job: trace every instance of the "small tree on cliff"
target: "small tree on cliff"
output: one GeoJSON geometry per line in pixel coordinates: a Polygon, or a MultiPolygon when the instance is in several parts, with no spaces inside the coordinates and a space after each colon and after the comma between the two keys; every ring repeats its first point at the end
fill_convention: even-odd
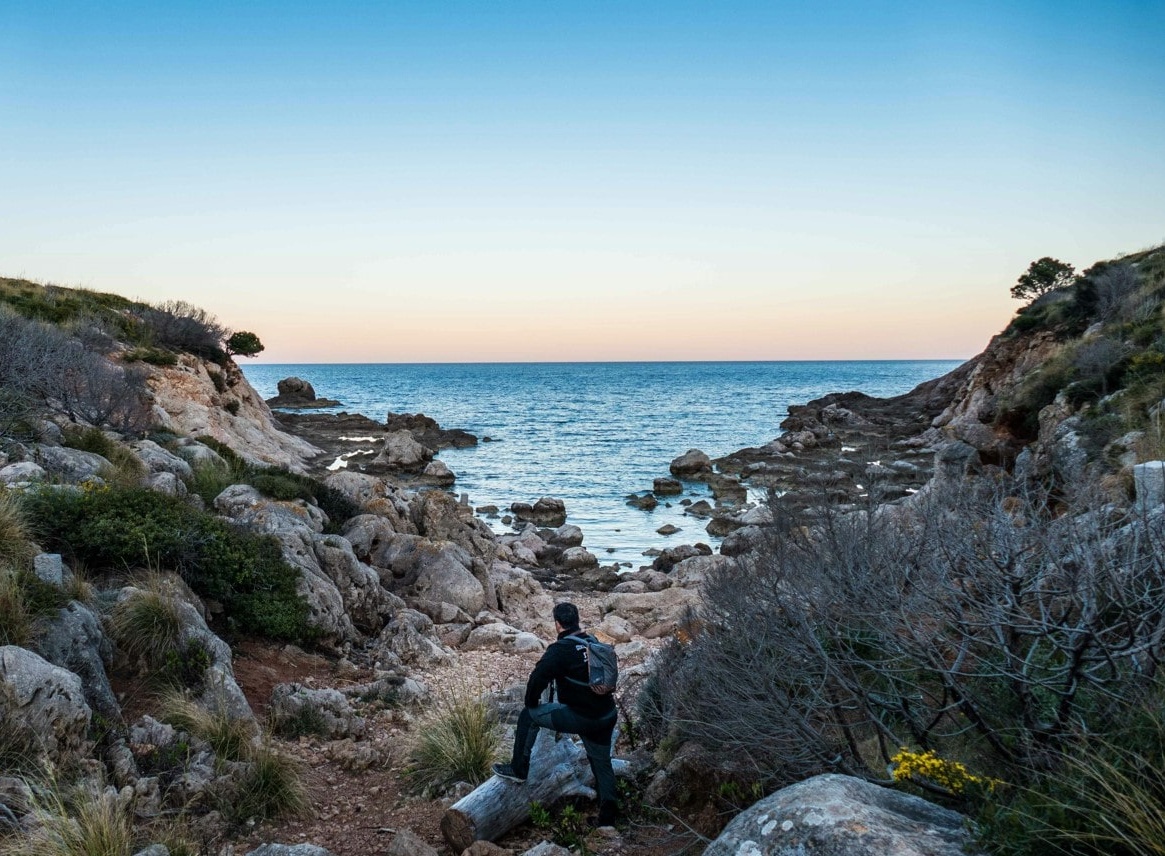
{"type": "Polygon", "coordinates": [[[239,331],[231,335],[226,343],[228,354],[252,357],[263,351],[264,347],[257,335],[248,331],[239,331]]]}
{"type": "Polygon", "coordinates": [[[1027,271],[1019,277],[1016,283],[1011,289],[1012,297],[1018,299],[1033,299],[1051,291],[1070,285],[1075,279],[1075,270],[1073,266],[1050,257],[1044,257],[1031,263],[1027,271]]]}

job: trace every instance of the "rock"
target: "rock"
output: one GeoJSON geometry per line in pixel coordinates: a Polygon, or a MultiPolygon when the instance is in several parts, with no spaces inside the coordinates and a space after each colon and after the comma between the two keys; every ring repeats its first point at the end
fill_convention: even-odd
{"type": "Polygon", "coordinates": [[[373,460],[373,464],[385,465],[393,469],[408,471],[420,471],[434,456],[434,452],[416,441],[411,432],[402,429],[388,434],[385,438],[383,447],[379,455],[373,460]]]}
{"type": "Polygon", "coordinates": [[[656,530],[656,533],[663,536],[669,536],[681,531],[681,528],[671,524],[666,524],[656,530]]]}
{"type": "Polygon", "coordinates": [[[387,431],[408,430],[418,442],[432,449],[457,448],[471,447],[477,445],[477,438],[472,434],[461,429],[444,429],[433,419],[422,413],[412,414],[399,414],[388,412],[384,426],[387,431]]]}
{"type": "Polygon", "coordinates": [[[513,851],[509,850],[489,841],[480,840],[475,842],[462,852],[460,856],[513,856],[513,851]]]}
{"type": "Polygon", "coordinates": [[[753,525],[743,527],[732,532],[725,537],[720,546],[720,553],[725,556],[739,556],[751,552],[764,544],[766,536],[765,530],[761,527],[753,525]]]}
{"type": "Polygon", "coordinates": [[[401,604],[399,599],[383,588],[379,575],[375,570],[359,561],[349,540],[337,535],[316,535],[313,540],[313,548],[320,569],[335,586],[342,600],[346,614],[350,617],[354,626],[365,633],[374,635],[382,629],[385,623],[401,604]]]}
{"type": "Polygon", "coordinates": [[[40,553],[34,557],[34,573],[41,581],[58,588],[64,585],[66,578],[66,571],[61,554],[40,553]]]}
{"type": "Polygon", "coordinates": [[[604,598],[601,605],[602,616],[613,613],[624,619],[635,628],[640,635],[646,635],[648,630],[653,631],[653,635],[664,635],[668,628],[673,628],[689,609],[695,609],[699,603],[699,594],[697,590],[678,587],[670,587],[659,592],[635,593],[612,593],[604,598]]]}
{"type": "Polygon", "coordinates": [[[856,778],[827,773],[792,785],[764,798],[737,816],[704,852],[706,856],[801,856],[808,853],[827,856],[966,856],[974,841],[965,827],[964,816],[914,796],[883,788],[856,778]]]}
{"type": "Polygon", "coordinates": [[[659,504],[655,496],[651,492],[641,496],[634,494],[628,495],[626,499],[628,505],[646,511],[654,510],[659,504]]]}
{"type": "Polygon", "coordinates": [[[534,634],[522,631],[501,622],[496,622],[474,628],[461,646],[463,650],[474,650],[483,649],[508,653],[542,652],[546,645],[534,634]]]}
{"type": "Polygon", "coordinates": [[[372,557],[373,564],[388,571],[381,573],[382,584],[393,588],[405,596],[452,604],[470,615],[476,615],[485,605],[485,589],[472,571],[473,560],[465,549],[449,541],[435,541],[418,536],[397,534],[385,539],[380,548],[372,557]]]}
{"type": "Polygon", "coordinates": [[[310,725],[311,732],[330,740],[352,737],[361,738],[366,732],[366,721],[356,714],[345,695],[338,690],[329,688],[312,689],[296,683],[278,685],[273,688],[268,714],[276,731],[294,734],[294,730],[310,725]]]}
{"type": "Polygon", "coordinates": [[[671,474],[679,479],[697,480],[704,479],[712,473],[712,463],[710,457],[699,449],[689,449],[686,453],[674,459],[669,466],[671,474]]]}
{"type": "Polygon", "coordinates": [[[378,660],[385,662],[395,657],[399,662],[421,668],[447,665],[453,661],[453,655],[433,638],[433,621],[426,616],[414,610],[406,609],[388,623],[375,642],[378,660]]]}
{"type": "Polygon", "coordinates": [[[436,849],[422,840],[408,828],[402,828],[395,836],[384,852],[384,856],[439,856],[436,849]]]}
{"type": "Polygon", "coordinates": [[[210,447],[191,438],[184,437],[177,439],[175,447],[175,454],[193,466],[207,466],[219,468],[224,470],[229,468],[226,460],[210,447]]]}
{"type": "Polygon", "coordinates": [[[153,843],[136,852],[133,856],[170,856],[170,850],[165,844],[159,843],[153,843]]]}
{"type": "Polygon", "coordinates": [[[45,622],[33,645],[38,654],[48,662],[74,673],[81,679],[84,697],[90,708],[105,717],[112,725],[121,722],[121,711],[109,682],[106,669],[112,662],[112,645],[106,637],[97,616],[86,606],[75,601],[58,611],[45,622]]]}
{"type": "Polygon", "coordinates": [[[504,562],[493,562],[491,573],[500,609],[508,624],[544,638],[554,638],[552,611],[555,602],[530,572],[504,562]]]}
{"type": "Polygon", "coordinates": [[[567,516],[565,504],[562,500],[552,497],[542,497],[532,505],[521,502],[516,502],[511,505],[511,510],[518,520],[533,522],[541,526],[559,527],[565,523],[567,516]]]}
{"type": "Polygon", "coordinates": [[[715,499],[738,504],[744,503],[747,499],[747,488],[734,476],[714,474],[707,478],[709,487],[715,499]]]}
{"type": "Polygon", "coordinates": [[[70,483],[80,483],[100,476],[101,471],[114,469],[111,463],[105,458],[97,454],[72,448],[37,445],[34,449],[35,460],[51,475],[70,483]]]}
{"type": "Polygon", "coordinates": [[[584,538],[582,530],[577,526],[569,524],[565,524],[556,529],[551,538],[551,544],[565,548],[574,547],[582,545],[584,538]]]}
{"type": "Polygon", "coordinates": [[[155,442],[148,440],[140,440],[131,444],[129,448],[133,451],[149,473],[167,473],[185,480],[192,478],[193,472],[191,465],[183,458],[167,450],[155,442]]]}
{"type": "Polygon", "coordinates": [[[1165,461],[1157,460],[1134,465],[1133,472],[1136,498],[1139,506],[1145,510],[1152,510],[1165,503],[1165,461]]]}
{"type": "Polygon", "coordinates": [[[706,524],[705,530],[711,537],[723,537],[744,526],[741,522],[730,515],[718,515],[706,524]]]}
{"type": "Polygon", "coordinates": [[[425,480],[433,483],[439,486],[446,487],[453,485],[456,480],[456,476],[445,463],[439,460],[431,460],[421,473],[425,480]]]}
{"type": "Polygon", "coordinates": [[[688,558],[675,564],[668,575],[671,585],[692,588],[699,588],[709,576],[725,568],[735,564],[735,559],[722,555],[701,555],[688,558]]]}
{"type": "Polygon", "coordinates": [[[563,552],[560,559],[560,563],[562,567],[568,570],[575,570],[594,566],[598,565],[598,559],[582,546],[569,548],[563,552]]]}
{"type": "Polygon", "coordinates": [[[328,850],[317,845],[305,843],[290,845],[275,843],[269,843],[262,845],[246,854],[246,856],[333,856],[328,850]]]}
{"type": "Polygon", "coordinates": [[[597,633],[607,637],[614,643],[624,643],[630,641],[634,630],[632,625],[620,616],[608,613],[594,630],[597,633]]]}
{"type": "Polygon", "coordinates": [[[188,490],[185,483],[177,476],[168,472],[152,473],[146,477],[145,484],[149,489],[159,493],[163,493],[170,496],[179,497],[187,496],[188,490]]]}
{"type": "Polygon", "coordinates": [[[571,851],[564,847],[555,843],[544,840],[533,847],[525,851],[521,856],[571,856],[571,851]]]}
{"type": "Polygon", "coordinates": [[[298,377],[288,377],[277,382],[277,391],[280,398],[310,403],[316,400],[316,393],[311,383],[298,377]]]}
{"type": "Polygon", "coordinates": [[[50,663],[34,652],[15,646],[1,646],[0,651],[0,719],[7,720],[6,728],[18,730],[28,738],[31,745],[37,745],[47,760],[57,765],[84,756],[90,748],[86,736],[93,712],[85,700],[81,679],[76,674],[50,663]]]}
{"type": "Polygon", "coordinates": [[[675,479],[669,478],[656,478],[653,483],[653,493],[658,496],[678,495],[683,493],[683,486],[681,482],[675,479]]]}
{"type": "Polygon", "coordinates": [[[711,516],[713,509],[710,503],[706,500],[700,500],[693,503],[686,508],[685,513],[697,517],[707,517],[711,516]]]}
{"type": "Polygon", "coordinates": [[[670,572],[674,565],[687,559],[711,554],[711,548],[706,545],[684,545],[667,548],[652,562],[652,569],[666,573],[670,572]]]}
{"type": "Polygon", "coordinates": [[[0,483],[7,485],[45,481],[48,477],[47,471],[37,463],[30,461],[22,461],[9,464],[0,469],[0,483]]]}

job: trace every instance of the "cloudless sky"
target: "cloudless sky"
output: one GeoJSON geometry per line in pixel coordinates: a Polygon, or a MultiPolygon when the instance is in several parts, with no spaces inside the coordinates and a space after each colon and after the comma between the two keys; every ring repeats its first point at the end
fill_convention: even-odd
{"type": "Polygon", "coordinates": [[[0,1],[0,274],[114,292],[151,301],[186,299],[263,338],[266,362],[638,359],[960,358],[977,353],[1017,308],[1007,290],[1032,259],[1049,254],[1080,266],[1165,241],[1165,2],[640,2],[478,2],[72,3],[0,1]]]}

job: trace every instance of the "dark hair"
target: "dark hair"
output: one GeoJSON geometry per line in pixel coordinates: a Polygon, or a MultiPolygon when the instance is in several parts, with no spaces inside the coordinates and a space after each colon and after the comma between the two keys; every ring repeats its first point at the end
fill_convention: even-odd
{"type": "Polygon", "coordinates": [[[553,618],[565,629],[572,629],[579,627],[579,613],[577,607],[573,604],[569,602],[563,602],[556,605],[553,610],[553,618]]]}

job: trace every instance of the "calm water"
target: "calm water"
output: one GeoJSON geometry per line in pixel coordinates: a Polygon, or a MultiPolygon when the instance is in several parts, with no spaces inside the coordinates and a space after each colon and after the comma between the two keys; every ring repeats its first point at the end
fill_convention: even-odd
{"type": "MultiPolygon", "coordinates": [[[[900,394],[959,365],[959,361],[844,361],[824,362],[419,364],[245,364],[245,375],[265,399],[275,395],[278,380],[295,375],[311,382],[319,396],[340,400],[345,410],[383,421],[387,413],[426,413],[445,427],[455,427],[497,440],[471,449],[441,451],[440,456],[458,476],[454,492],[468,492],[472,505],[508,505],[549,495],[565,500],[570,521],[584,529],[585,545],[603,561],[643,563],[643,549],[710,540],[699,521],[684,516],[678,502],[645,513],[626,506],[625,495],[650,489],[654,478],[667,475],[670,461],[690,448],[700,448],[714,458],[743,447],[760,445],[776,437],[788,407],[833,391],[859,390],[877,397],[900,394]],[[684,530],[667,539],[654,531],[670,521],[684,530]]],[[[708,496],[704,485],[688,485],[692,498],[708,496]]]]}

